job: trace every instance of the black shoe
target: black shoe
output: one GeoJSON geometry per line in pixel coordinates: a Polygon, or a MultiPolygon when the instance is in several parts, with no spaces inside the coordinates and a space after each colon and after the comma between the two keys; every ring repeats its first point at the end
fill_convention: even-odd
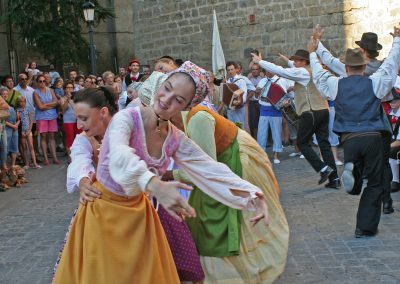
{"type": "Polygon", "coordinates": [[[334,170],[329,167],[327,167],[325,171],[321,171],[320,174],[321,177],[319,181],[318,180],[318,184],[321,184],[328,180],[329,176],[333,171],[334,170]]]}
{"type": "Polygon", "coordinates": [[[358,228],[356,228],[355,233],[355,237],[358,238],[372,237],[378,234],[378,230],[374,231],[376,232],[365,231],[358,228]]]}
{"type": "Polygon", "coordinates": [[[328,182],[330,183],[325,184],[326,189],[327,188],[340,189],[341,185],[340,179],[338,178],[335,179],[328,182]]]}
{"type": "Polygon", "coordinates": [[[384,201],[383,204],[383,213],[386,214],[390,214],[394,212],[394,207],[393,209],[392,202],[393,204],[392,200],[388,201],[384,201]]]}
{"type": "Polygon", "coordinates": [[[391,183],[391,192],[394,193],[392,192],[396,192],[400,191],[400,183],[398,182],[394,182],[393,180],[391,183]]]}

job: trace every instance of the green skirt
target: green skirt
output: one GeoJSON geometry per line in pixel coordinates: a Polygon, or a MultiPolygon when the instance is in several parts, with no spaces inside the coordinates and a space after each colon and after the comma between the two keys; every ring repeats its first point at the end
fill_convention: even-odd
{"type": "MultiPolygon", "coordinates": [[[[188,218],[187,223],[190,229],[200,255],[205,256],[221,257],[239,255],[240,243],[241,211],[236,209],[231,208],[217,201],[206,194],[196,187],[191,191],[188,202],[196,211],[197,218],[188,218]]],[[[236,138],[231,145],[222,153],[217,158],[218,162],[225,163],[237,176],[242,177],[242,167],[239,154],[239,145],[236,138]]]]}

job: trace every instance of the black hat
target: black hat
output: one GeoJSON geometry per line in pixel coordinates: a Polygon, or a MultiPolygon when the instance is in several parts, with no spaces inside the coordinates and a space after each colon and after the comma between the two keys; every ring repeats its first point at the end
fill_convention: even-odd
{"type": "Polygon", "coordinates": [[[310,61],[309,58],[309,52],[305,50],[300,49],[296,51],[294,55],[290,57],[290,60],[298,59],[303,60],[307,60],[308,62],[310,61]]]}
{"type": "Polygon", "coordinates": [[[355,41],[355,43],[361,47],[361,48],[375,51],[380,50],[382,49],[382,45],[378,43],[378,37],[376,33],[368,32],[367,33],[363,33],[361,40],[362,41],[355,41]]]}
{"type": "Polygon", "coordinates": [[[393,95],[392,101],[395,100],[399,100],[400,98],[400,89],[398,89],[394,87],[391,89],[392,97],[393,95]]]}

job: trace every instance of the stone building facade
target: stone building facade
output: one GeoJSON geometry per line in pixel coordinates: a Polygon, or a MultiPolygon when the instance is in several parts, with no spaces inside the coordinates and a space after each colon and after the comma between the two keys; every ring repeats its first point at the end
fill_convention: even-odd
{"type": "MultiPolygon", "coordinates": [[[[98,53],[98,72],[108,70],[116,71],[116,67],[126,65],[130,58],[135,57],[145,64],[152,64],[153,60],[163,55],[170,55],[178,58],[189,59],[207,68],[211,68],[212,10],[216,9],[221,38],[226,60],[240,60],[246,68],[249,58],[248,49],[253,48],[258,49],[265,58],[282,64],[276,56],[280,52],[290,56],[297,48],[305,48],[313,26],[319,24],[325,28],[324,44],[336,55],[340,55],[346,47],[354,47],[354,41],[360,39],[363,32],[372,31],[379,35],[379,41],[384,47],[381,53],[381,58],[386,56],[392,40],[389,34],[395,24],[400,22],[400,1],[394,0],[229,0],[103,0],[104,5],[115,8],[116,18],[96,27],[94,38],[98,53]]],[[[19,67],[31,60],[37,60],[41,66],[49,63],[41,61],[40,57],[29,52],[15,35],[19,67]]],[[[0,76],[8,68],[7,47],[2,43],[6,42],[6,27],[0,25],[0,76]]]]}
{"type": "Polygon", "coordinates": [[[222,44],[226,60],[239,60],[245,65],[249,61],[248,48],[258,49],[267,59],[281,63],[277,58],[278,52],[289,55],[299,48],[305,48],[313,27],[318,24],[325,28],[324,42],[332,51],[336,55],[340,55],[346,47],[354,47],[354,41],[360,39],[363,32],[368,31],[376,32],[384,48],[380,56],[386,56],[392,41],[389,32],[393,30],[393,25],[400,23],[400,1],[392,0],[252,0],[186,0],[181,1],[167,0],[134,0],[134,49],[137,57],[150,60],[166,54],[185,59],[189,59],[209,68],[211,67],[212,9],[216,10],[222,44]]]}

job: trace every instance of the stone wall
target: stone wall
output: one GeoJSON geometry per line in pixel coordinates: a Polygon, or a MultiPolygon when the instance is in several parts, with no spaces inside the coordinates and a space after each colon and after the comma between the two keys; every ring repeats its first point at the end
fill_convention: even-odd
{"type": "Polygon", "coordinates": [[[255,48],[261,51],[262,55],[270,60],[282,63],[276,56],[278,52],[289,55],[299,48],[305,48],[312,29],[318,23],[325,28],[324,42],[332,51],[336,55],[341,54],[345,48],[352,46],[354,41],[360,39],[363,31],[372,31],[379,34],[380,41],[385,47],[382,54],[386,55],[391,43],[391,38],[389,34],[394,24],[400,22],[400,1],[394,0],[292,0],[185,0],[181,1],[167,0],[135,0],[133,5],[134,9],[134,48],[136,56],[143,61],[150,61],[163,55],[169,55],[180,58],[192,60],[208,68],[211,67],[212,9],[216,9],[221,38],[226,60],[239,60],[246,65],[249,60],[247,48],[255,48]],[[255,22],[250,22],[251,14],[255,16],[255,22]]]}
{"type": "MultiPolygon", "coordinates": [[[[117,71],[117,67],[121,66],[125,66],[134,53],[133,48],[133,9],[131,0],[99,0],[104,7],[115,7],[116,19],[110,19],[102,23],[98,26],[94,28],[94,44],[96,45],[97,57],[97,72],[100,74],[107,70],[117,71]]],[[[16,50],[18,61],[18,70],[22,70],[27,62],[36,61],[39,66],[47,66],[51,63],[48,62],[37,53],[32,52],[24,43],[20,38],[14,28],[13,33],[13,44],[16,50]]],[[[0,25],[0,75],[10,74],[8,53],[7,30],[7,25],[0,25]]],[[[90,66],[81,65],[79,68],[82,73],[89,74],[90,66]]],[[[88,42],[89,38],[85,27],[83,27],[83,36],[88,42]]],[[[0,0],[1,5],[6,0],[0,0]]]]}
{"type": "MultiPolygon", "coordinates": [[[[325,28],[324,44],[336,55],[340,55],[346,47],[354,46],[354,41],[360,39],[363,32],[372,31],[377,33],[384,48],[381,53],[381,57],[385,57],[391,44],[390,32],[395,24],[400,22],[400,1],[394,0],[229,0],[102,0],[103,5],[115,7],[116,19],[108,21],[95,28],[94,40],[99,53],[97,63],[98,73],[126,65],[130,58],[137,57],[142,63],[146,64],[163,55],[171,55],[178,58],[189,59],[208,68],[211,68],[212,9],[216,9],[222,43],[226,60],[240,60],[245,66],[249,60],[247,49],[256,48],[268,59],[278,63],[282,63],[276,56],[278,52],[289,55],[299,48],[305,48],[313,26],[319,23],[325,28]],[[255,18],[254,22],[249,22],[252,14],[255,18]]],[[[20,69],[27,61],[36,60],[41,65],[47,65],[48,63],[25,47],[24,43],[18,39],[18,35],[14,34],[20,69]]],[[[7,49],[6,27],[0,25],[0,75],[9,73],[7,49]]],[[[83,71],[90,70],[82,66],[83,71]]]]}

